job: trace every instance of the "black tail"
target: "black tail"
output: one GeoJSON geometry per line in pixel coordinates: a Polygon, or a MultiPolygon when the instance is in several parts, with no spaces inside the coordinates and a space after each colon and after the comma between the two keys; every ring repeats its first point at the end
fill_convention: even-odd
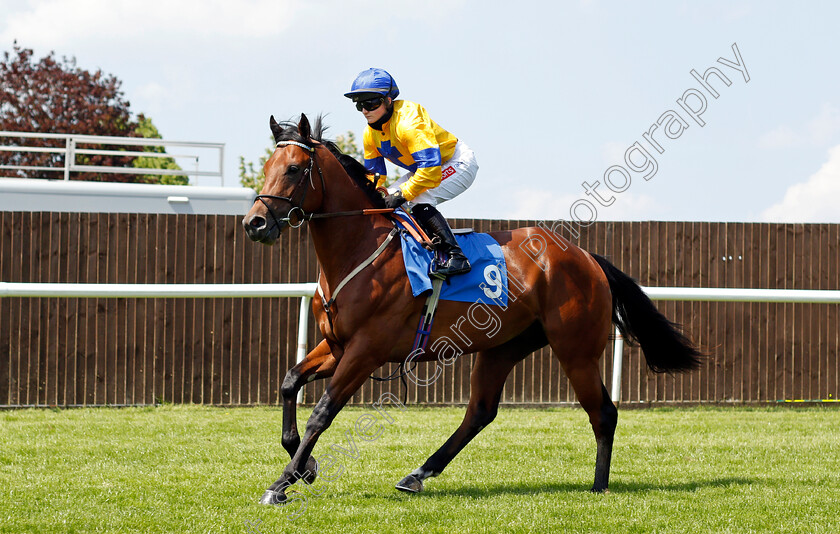
{"type": "Polygon", "coordinates": [[[703,356],[683,334],[678,330],[677,326],[660,313],[638,284],[631,278],[612,264],[602,256],[592,254],[607,277],[613,298],[613,321],[618,327],[625,340],[631,344],[638,342],[645,356],[648,367],[656,373],[688,371],[699,367],[703,356]]]}

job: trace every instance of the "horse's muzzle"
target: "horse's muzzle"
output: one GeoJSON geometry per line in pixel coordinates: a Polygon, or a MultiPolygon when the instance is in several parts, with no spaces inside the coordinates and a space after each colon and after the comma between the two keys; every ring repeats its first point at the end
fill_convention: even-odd
{"type": "Polygon", "coordinates": [[[278,238],[283,228],[288,223],[280,222],[270,221],[260,215],[255,214],[246,216],[242,221],[242,224],[248,237],[253,241],[259,242],[268,245],[272,245],[278,238]]]}

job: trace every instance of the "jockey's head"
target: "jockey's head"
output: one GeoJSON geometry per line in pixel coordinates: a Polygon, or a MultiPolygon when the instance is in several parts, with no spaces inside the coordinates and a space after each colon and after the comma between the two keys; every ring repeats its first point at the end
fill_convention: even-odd
{"type": "Polygon", "coordinates": [[[348,92],[343,95],[356,103],[356,108],[364,114],[368,122],[374,122],[384,115],[392,106],[393,101],[399,94],[398,86],[392,76],[385,69],[371,68],[359,73],[348,92]],[[379,108],[385,103],[384,109],[379,108]]]}

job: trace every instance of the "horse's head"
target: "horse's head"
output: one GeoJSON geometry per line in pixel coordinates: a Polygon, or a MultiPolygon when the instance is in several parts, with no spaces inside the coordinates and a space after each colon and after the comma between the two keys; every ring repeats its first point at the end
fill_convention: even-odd
{"type": "Polygon", "coordinates": [[[321,169],[316,160],[316,150],[321,144],[312,139],[312,129],[306,116],[302,114],[296,127],[288,124],[284,127],[276,122],[273,116],[269,119],[276,146],[275,150],[264,166],[265,183],[253,206],[242,222],[248,237],[253,240],[269,245],[273,244],[287,226],[296,227],[302,224],[310,213],[320,205],[323,188],[323,177],[321,169]]]}

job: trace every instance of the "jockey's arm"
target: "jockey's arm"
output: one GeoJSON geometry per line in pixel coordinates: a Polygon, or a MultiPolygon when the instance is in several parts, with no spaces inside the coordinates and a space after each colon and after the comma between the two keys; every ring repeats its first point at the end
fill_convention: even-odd
{"type": "Polygon", "coordinates": [[[400,186],[404,197],[410,201],[425,191],[439,186],[442,180],[441,161],[441,153],[431,121],[427,115],[423,114],[413,118],[410,125],[405,126],[400,133],[405,140],[405,144],[417,166],[416,170],[409,180],[400,186]]]}

